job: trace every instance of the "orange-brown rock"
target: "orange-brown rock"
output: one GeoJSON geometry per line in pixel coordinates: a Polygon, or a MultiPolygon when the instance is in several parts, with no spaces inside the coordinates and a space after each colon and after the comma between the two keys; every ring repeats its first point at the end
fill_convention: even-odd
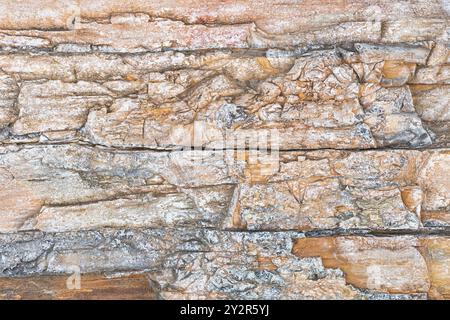
{"type": "Polygon", "coordinates": [[[450,240],[447,238],[426,238],[420,240],[420,245],[419,249],[423,255],[426,261],[431,285],[429,293],[430,297],[434,299],[450,299],[450,275],[449,271],[450,259],[450,240]]]}
{"type": "Polygon", "coordinates": [[[394,293],[407,293],[428,292],[430,285],[426,262],[419,252],[415,247],[418,243],[416,239],[408,237],[387,238],[369,237],[324,237],[322,238],[310,238],[298,239],[294,245],[293,252],[301,257],[320,257],[326,268],[337,268],[343,270],[347,282],[359,288],[363,288],[394,293]]]}
{"type": "Polygon", "coordinates": [[[118,300],[139,299],[152,300],[157,298],[156,294],[151,288],[149,284],[149,279],[144,275],[135,275],[114,277],[108,277],[98,274],[85,274],[80,276],[79,283],[71,283],[75,281],[71,279],[72,275],[23,277],[15,278],[0,278],[0,300],[48,300],[52,299],[59,300],[110,300],[118,300]]]}
{"type": "Polygon", "coordinates": [[[439,299],[448,299],[450,287],[448,268],[450,256],[450,239],[430,237],[416,238],[408,236],[396,237],[367,237],[350,236],[346,237],[337,237],[303,238],[296,241],[293,248],[293,252],[300,257],[320,257],[325,267],[330,268],[337,268],[344,271],[346,282],[360,288],[400,293],[427,292],[430,298],[439,299]]]}

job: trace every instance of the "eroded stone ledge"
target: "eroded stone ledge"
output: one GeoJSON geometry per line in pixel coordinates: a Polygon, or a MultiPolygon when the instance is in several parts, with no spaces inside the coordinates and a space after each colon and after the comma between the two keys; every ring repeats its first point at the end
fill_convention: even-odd
{"type": "Polygon", "coordinates": [[[305,238],[301,232],[237,232],[184,228],[180,229],[102,230],[71,233],[52,233],[30,232],[0,236],[2,260],[0,267],[1,275],[48,274],[71,273],[74,267],[80,268],[82,274],[101,271],[111,273],[144,272],[161,298],[226,299],[258,298],[277,299],[326,298],[330,299],[403,298],[445,298],[449,295],[448,278],[445,268],[450,257],[448,237],[408,236],[383,237],[359,236],[342,236],[334,238],[305,238]]]}
{"type": "Polygon", "coordinates": [[[89,1],[77,1],[73,0],[36,2],[31,0],[19,2],[3,0],[0,5],[0,46],[7,48],[48,48],[65,51],[86,51],[94,47],[101,51],[132,52],[169,49],[188,50],[219,48],[284,48],[307,44],[336,44],[349,41],[364,42],[381,42],[388,43],[445,39],[448,23],[448,9],[442,1],[419,1],[412,3],[402,3],[386,1],[372,1],[368,4],[356,0],[337,3],[313,0],[297,2],[263,1],[240,1],[224,4],[220,1],[209,1],[207,5],[200,1],[160,1],[156,2],[136,1],[124,3],[117,1],[103,1],[93,4],[89,1]]]}
{"type": "Polygon", "coordinates": [[[105,227],[127,227],[200,226],[211,227],[283,230],[297,229],[302,230],[340,228],[419,229],[423,226],[447,226],[450,206],[448,195],[450,188],[447,175],[450,165],[449,149],[418,151],[413,150],[347,151],[328,150],[312,151],[272,152],[233,150],[220,151],[202,150],[165,152],[143,151],[123,151],[105,148],[66,144],[10,146],[0,148],[0,162],[2,185],[0,195],[3,204],[0,217],[0,231],[7,232],[35,229],[47,231],[64,231],[105,227]]]}
{"type": "Polygon", "coordinates": [[[1,103],[0,123],[3,142],[84,141],[95,144],[125,148],[143,147],[148,148],[173,149],[195,146],[208,148],[245,147],[245,140],[255,140],[276,135],[274,146],[282,150],[327,148],[348,149],[365,149],[393,147],[449,146],[448,130],[441,126],[448,118],[448,48],[435,45],[386,45],[356,44],[352,50],[342,48],[295,53],[294,51],[267,51],[253,55],[245,52],[217,51],[202,53],[179,53],[171,52],[140,55],[73,54],[69,55],[16,54],[0,55],[0,92],[4,93],[1,103]],[[432,81],[420,81],[421,71],[431,69],[440,77],[430,75],[432,81]]]}

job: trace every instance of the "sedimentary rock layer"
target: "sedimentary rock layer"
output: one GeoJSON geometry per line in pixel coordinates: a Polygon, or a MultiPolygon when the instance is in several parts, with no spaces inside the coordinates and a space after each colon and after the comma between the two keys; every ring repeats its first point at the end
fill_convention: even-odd
{"type": "Polygon", "coordinates": [[[174,226],[241,228],[252,230],[303,230],[336,228],[411,229],[417,230],[424,226],[448,226],[450,202],[448,197],[450,186],[447,174],[450,167],[450,155],[447,149],[423,150],[359,151],[355,152],[331,150],[286,152],[236,151],[210,151],[202,150],[162,152],[112,149],[73,144],[51,145],[45,144],[0,147],[2,216],[0,227],[1,232],[13,232],[36,229],[50,232],[69,231],[102,227],[151,227],[174,226]]]}
{"type": "Polygon", "coordinates": [[[2,273],[6,275],[62,273],[72,273],[76,267],[84,273],[98,272],[121,273],[137,272],[146,274],[154,290],[158,292],[160,298],[223,299],[244,298],[289,299],[320,298],[324,299],[365,298],[445,298],[449,295],[448,275],[444,272],[450,258],[448,249],[450,239],[446,236],[398,236],[394,237],[350,236],[315,238],[296,232],[259,232],[255,233],[201,229],[164,229],[103,230],[61,233],[30,232],[0,236],[3,254],[2,273]]]}
{"type": "Polygon", "coordinates": [[[333,44],[350,41],[362,41],[399,42],[433,40],[444,36],[447,30],[448,8],[444,1],[423,1],[400,3],[385,0],[363,2],[355,0],[335,3],[317,0],[297,1],[235,1],[231,3],[212,1],[207,4],[201,1],[177,1],[171,0],[154,2],[142,1],[125,2],[121,1],[81,1],[69,0],[36,2],[32,0],[22,1],[3,0],[1,4],[0,29],[3,35],[2,44],[7,47],[58,48],[65,50],[83,50],[96,49],[124,52],[167,49],[188,50],[219,48],[255,48],[296,46],[309,43],[316,44],[333,44]],[[65,45],[75,43],[75,47],[65,45]]]}
{"type": "Polygon", "coordinates": [[[124,55],[98,53],[54,54],[0,54],[0,90],[6,94],[2,101],[1,125],[3,129],[2,140],[6,142],[50,140],[55,141],[87,141],[94,144],[119,147],[141,147],[165,149],[194,146],[213,148],[245,147],[246,140],[260,140],[262,136],[277,135],[275,147],[285,150],[327,148],[352,149],[366,149],[389,146],[400,147],[449,146],[448,135],[440,130],[432,130],[448,121],[448,49],[427,43],[417,44],[376,45],[357,43],[350,48],[290,51],[214,51],[206,53],[187,53],[173,52],[124,55]],[[431,80],[421,80],[421,71],[431,72],[431,80]],[[438,66],[430,67],[430,61],[438,60],[438,66]]]}
{"type": "Polygon", "coordinates": [[[0,0],[0,299],[348,299],[450,299],[450,125],[450,81],[449,4],[439,0],[400,2],[381,0],[359,1],[222,1],[170,0],[164,1],[0,0]]]}

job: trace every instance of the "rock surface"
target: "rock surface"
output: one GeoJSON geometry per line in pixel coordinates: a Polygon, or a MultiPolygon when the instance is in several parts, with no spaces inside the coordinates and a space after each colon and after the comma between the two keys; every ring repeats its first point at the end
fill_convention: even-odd
{"type": "Polygon", "coordinates": [[[356,1],[224,1],[172,0],[168,1],[0,0],[0,299],[450,299],[450,78],[449,5],[444,1],[395,2],[384,0],[356,1]]]}
{"type": "Polygon", "coordinates": [[[66,276],[44,276],[28,277],[6,278],[0,278],[0,299],[18,300],[22,299],[27,300],[51,300],[49,299],[62,300],[130,300],[136,299],[145,300],[155,300],[157,297],[149,284],[148,278],[144,275],[118,276],[107,277],[99,274],[87,274],[82,277],[82,283],[83,287],[81,289],[81,278],[79,283],[80,287],[78,289],[76,280],[66,276]]]}

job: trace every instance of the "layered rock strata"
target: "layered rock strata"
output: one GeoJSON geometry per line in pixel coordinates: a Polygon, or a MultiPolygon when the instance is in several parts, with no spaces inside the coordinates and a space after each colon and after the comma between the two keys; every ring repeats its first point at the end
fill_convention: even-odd
{"type": "Polygon", "coordinates": [[[450,299],[450,105],[449,6],[446,1],[395,2],[391,1],[208,1],[187,0],[153,1],[20,1],[0,0],[0,299],[450,299]]]}

